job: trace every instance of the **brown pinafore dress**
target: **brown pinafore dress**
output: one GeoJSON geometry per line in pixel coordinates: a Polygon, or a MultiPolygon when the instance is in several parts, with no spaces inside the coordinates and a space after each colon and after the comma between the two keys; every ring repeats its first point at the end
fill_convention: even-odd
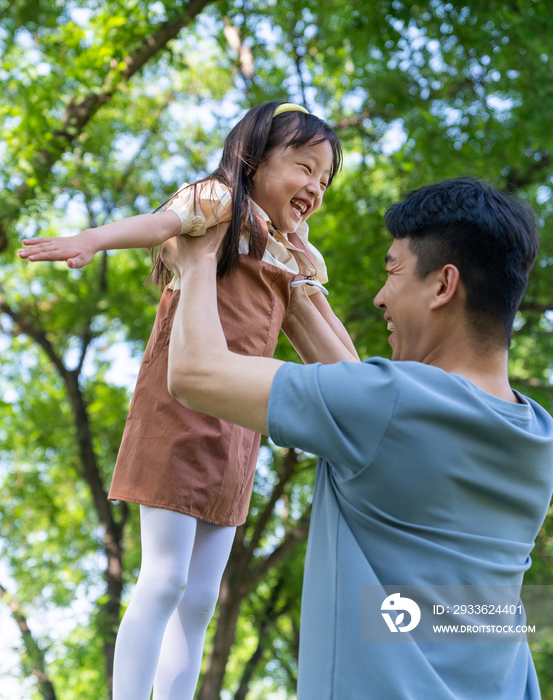
{"type": "MultiPolygon", "coordinates": [[[[187,409],[169,394],[167,386],[168,348],[173,320],[181,291],[166,288],[163,293],[152,332],[142,361],[115,468],[109,498],[175,511],[219,525],[236,526],[245,522],[249,506],[260,441],[259,434],[219,419],[187,409]]],[[[290,298],[290,281],[295,277],[292,273],[243,253],[238,267],[230,275],[218,280],[218,304],[219,314],[230,351],[244,355],[272,357],[290,298]]]]}

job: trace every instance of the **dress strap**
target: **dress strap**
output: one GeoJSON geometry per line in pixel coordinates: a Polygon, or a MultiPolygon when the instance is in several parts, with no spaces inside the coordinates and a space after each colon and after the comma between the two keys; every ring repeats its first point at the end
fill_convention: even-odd
{"type": "Polygon", "coordinates": [[[259,231],[260,229],[260,241],[263,255],[267,247],[268,239],[270,234],[268,224],[259,214],[255,212],[255,215],[260,226],[259,231]]]}

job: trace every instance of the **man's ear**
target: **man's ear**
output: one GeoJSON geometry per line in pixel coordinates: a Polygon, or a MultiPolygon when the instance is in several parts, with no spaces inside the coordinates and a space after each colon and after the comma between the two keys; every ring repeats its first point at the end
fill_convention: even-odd
{"type": "Polygon", "coordinates": [[[458,268],[455,265],[449,264],[444,266],[438,273],[435,282],[435,290],[434,297],[429,308],[433,310],[437,309],[447,304],[452,300],[456,293],[462,289],[462,284],[458,268]]]}

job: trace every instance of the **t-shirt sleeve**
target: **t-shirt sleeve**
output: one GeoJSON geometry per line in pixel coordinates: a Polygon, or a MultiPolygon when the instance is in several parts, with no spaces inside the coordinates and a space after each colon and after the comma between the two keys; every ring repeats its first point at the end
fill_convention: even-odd
{"type": "Polygon", "coordinates": [[[197,186],[183,185],[164,210],[173,210],[178,215],[181,222],[180,234],[187,234],[193,236],[205,235],[207,229],[219,223],[229,221],[231,217],[231,193],[227,187],[218,182],[208,181],[197,186]]]}
{"type": "Polygon", "coordinates": [[[278,445],[299,448],[354,471],[358,470],[370,463],[376,454],[393,415],[399,390],[399,378],[392,362],[379,358],[373,358],[360,363],[339,362],[331,365],[312,364],[304,365],[288,363],[281,366],[275,376],[270,395],[268,414],[268,425],[270,438],[278,445]]]}

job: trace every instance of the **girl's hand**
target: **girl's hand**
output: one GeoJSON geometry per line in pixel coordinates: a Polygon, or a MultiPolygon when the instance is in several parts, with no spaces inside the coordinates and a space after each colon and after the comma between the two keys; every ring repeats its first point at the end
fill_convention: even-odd
{"type": "Polygon", "coordinates": [[[52,261],[65,260],[69,268],[82,268],[90,262],[97,251],[94,245],[94,237],[92,232],[86,231],[75,236],[54,238],[36,239],[23,239],[23,244],[30,247],[18,251],[19,257],[33,261],[52,261]]]}

